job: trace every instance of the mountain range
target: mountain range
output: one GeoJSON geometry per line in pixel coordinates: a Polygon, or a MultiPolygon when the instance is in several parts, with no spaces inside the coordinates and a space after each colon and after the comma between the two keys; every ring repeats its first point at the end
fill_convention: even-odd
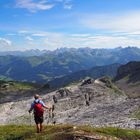
{"type": "Polygon", "coordinates": [[[4,51],[0,52],[0,56],[5,56],[9,55],[18,56],[22,56],[26,57],[33,56],[39,56],[50,51],[45,50],[41,50],[37,49],[35,50],[31,49],[33,50],[18,51],[4,51]]]}
{"type": "Polygon", "coordinates": [[[81,48],[77,49],[71,48],[63,48],[52,51],[45,51],[34,50],[23,52],[6,52],[0,53],[0,78],[3,79],[10,79],[20,81],[34,82],[41,83],[46,83],[53,80],[57,78],[63,77],[70,74],[83,70],[87,70],[97,66],[103,66],[112,64],[116,63],[120,64],[124,64],[130,61],[139,61],[140,59],[140,48],[134,47],[130,47],[124,48],[118,47],[120,48],[110,49],[101,49],[81,48]]]}
{"type": "Polygon", "coordinates": [[[88,79],[88,77],[95,79],[99,78],[104,76],[115,77],[118,69],[120,66],[120,64],[110,64],[112,65],[101,66],[97,66],[87,70],[83,70],[75,72],[71,74],[58,78],[56,78],[50,81],[45,85],[43,86],[45,87],[49,85],[50,88],[58,88],[66,86],[69,84],[76,82],[80,80],[82,80],[86,78],[88,79]]]}

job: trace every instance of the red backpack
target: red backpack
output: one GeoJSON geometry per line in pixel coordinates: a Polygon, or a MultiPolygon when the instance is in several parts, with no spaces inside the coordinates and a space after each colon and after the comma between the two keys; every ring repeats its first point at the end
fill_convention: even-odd
{"type": "Polygon", "coordinates": [[[41,117],[42,116],[43,116],[44,111],[42,107],[42,104],[38,101],[39,102],[34,102],[34,110],[35,116],[41,117]]]}

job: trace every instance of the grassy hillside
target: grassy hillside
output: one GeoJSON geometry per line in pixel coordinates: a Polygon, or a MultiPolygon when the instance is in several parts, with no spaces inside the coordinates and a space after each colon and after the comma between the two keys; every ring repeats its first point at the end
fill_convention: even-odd
{"type": "Polygon", "coordinates": [[[40,85],[35,84],[26,82],[10,81],[0,80],[0,103],[2,103],[11,101],[15,101],[15,99],[23,99],[23,97],[26,97],[31,96],[35,93],[31,93],[34,91],[39,88],[40,88],[40,85]]]}
{"type": "Polygon", "coordinates": [[[93,128],[89,126],[79,126],[63,125],[49,126],[45,126],[44,130],[43,132],[39,134],[35,133],[35,128],[32,126],[16,126],[10,125],[12,126],[0,126],[0,139],[3,140],[72,140],[85,139],[106,140],[106,139],[115,140],[119,139],[126,140],[136,140],[140,139],[140,131],[131,130],[127,130],[114,128],[93,128]]]}
{"type": "Polygon", "coordinates": [[[25,82],[10,81],[0,80],[0,87],[1,91],[5,90],[3,91],[7,90],[10,91],[25,90],[29,90],[34,89],[38,87],[38,85],[36,84],[25,82]]]}

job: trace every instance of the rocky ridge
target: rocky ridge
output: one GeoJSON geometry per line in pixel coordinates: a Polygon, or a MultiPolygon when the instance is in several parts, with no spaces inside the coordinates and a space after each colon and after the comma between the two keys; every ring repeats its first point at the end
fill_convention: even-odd
{"type": "MultiPolygon", "coordinates": [[[[51,106],[53,105],[53,112],[45,111],[45,124],[82,124],[91,125],[95,127],[108,126],[112,126],[124,128],[135,128],[140,129],[140,121],[138,118],[132,117],[132,113],[136,111],[140,106],[140,98],[128,98],[128,96],[114,85],[110,87],[104,80],[100,79],[92,80],[94,79],[85,79],[87,80],[74,85],[69,86],[50,93],[44,93],[43,99],[45,103],[51,106]]],[[[28,110],[33,99],[32,98],[28,99],[26,99],[19,101],[2,104],[0,104],[0,111],[1,109],[0,118],[0,124],[32,124],[34,123],[33,119],[33,115],[28,113],[28,110]]]]}

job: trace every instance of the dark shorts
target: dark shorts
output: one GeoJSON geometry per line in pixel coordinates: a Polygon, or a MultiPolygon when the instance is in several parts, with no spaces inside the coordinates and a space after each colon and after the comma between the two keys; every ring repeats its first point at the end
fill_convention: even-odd
{"type": "Polygon", "coordinates": [[[38,124],[43,123],[43,116],[34,116],[35,123],[38,124]]]}

